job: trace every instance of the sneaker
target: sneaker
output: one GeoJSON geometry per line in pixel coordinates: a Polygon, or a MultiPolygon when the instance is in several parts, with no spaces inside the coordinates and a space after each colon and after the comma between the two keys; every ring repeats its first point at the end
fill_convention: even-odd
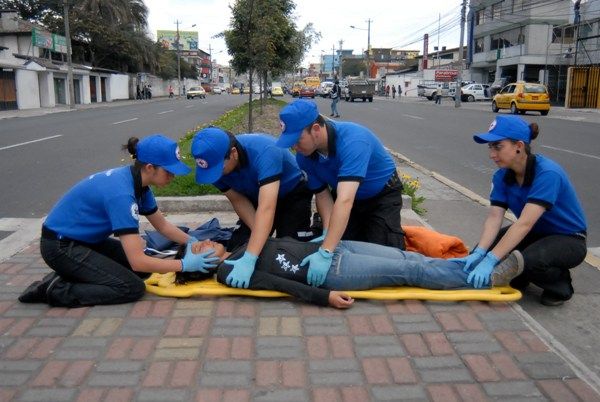
{"type": "Polygon", "coordinates": [[[22,303],[48,303],[48,298],[47,294],[50,286],[59,276],[54,272],[52,272],[47,275],[40,281],[36,281],[29,285],[25,290],[17,299],[22,303]]]}
{"type": "Polygon", "coordinates": [[[508,286],[511,280],[521,274],[524,269],[524,258],[520,251],[514,250],[493,269],[491,276],[491,286],[508,286]]]}
{"type": "Polygon", "coordinates": [[[338,114],[334,117],[339,118],[341,116],[338,114]]]}
{"type": "Polygon", "coordinates": [[[330,117],[333,117],[335,115],[332,113],[331,112],[330,117]]]}
{"type": "Polygon", "coordinates": [[[563,305],[565,301],[569,300],[570,298],[571,297],[567,298],[560,297],[546,290],[542,292],[542,293],[540,301],[542,305],[549,306],[559,306],[563,305]]]}

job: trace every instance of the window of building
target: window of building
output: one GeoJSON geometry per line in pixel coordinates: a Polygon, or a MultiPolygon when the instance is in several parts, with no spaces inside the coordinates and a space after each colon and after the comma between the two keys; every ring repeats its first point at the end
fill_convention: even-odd
{"type": "Polygon", "coordinates": [[[497,2],[499,3],[492,4],[491,9],[491,18],[492,20],[497,19],[501,17],[502,2],[497,2]]]}
{"type": "Polygon", "coordinates": [[[484,48],[484,38],[476,38],[475,41],[475,53],[480,53],[485,51],[484,48]]]}
{"type": "Polygon", "coordinates": [[[476,14],[476,25],[480,25],[486,22],[485,9],[485,8],[478,10],[476,14]]]}
{"type": "Polygon", "coordinates": [[[574,43],[574,26],[565,27],[559,26],[555,26],[553,29],[553,36],[552,43],[560,43],[569,44],[574,43]]]}
{"type": "Polygon", "coordinates": [[[515,46],[525,43],[525,37],[523,31],[523,27],[520,27],[505,31],[497,34],[491,35],[491,50],[493,50],[515,46]]]}

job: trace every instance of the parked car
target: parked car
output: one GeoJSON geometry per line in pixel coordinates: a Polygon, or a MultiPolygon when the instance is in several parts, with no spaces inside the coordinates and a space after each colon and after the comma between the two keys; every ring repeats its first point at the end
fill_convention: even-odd
{"type": "Polygon", "coordinates": [[[190,87],[186,95],[188,100],[189,99],[193,99],[197,97],[202,98],[206,98],[206,91],[200,86],[196,87],[190,87]]]}
{"type": "Polygon", "coordinates": [[[303,86],[299,91],[299,98],[307,97],[314,98],[315,98],[315,88],[311,87],[303,86]]]}
{"type": "Polygon", "coordinates": [[[231,90],[231,94],[235,94],[239,95],[240,93],[240,89],[237,87],[233,87],[231,90]]]}
{"type": "Polygon", "coordinates": [[[212,89],[212,93],[217,94],[222,94],[223,91],[221,87],[217,86],[214,86],[212,89]]]}
{"type": "Polygon", "coordinates": [[[249,94],[250,92],[250,87],[247,86],[243,88],[243,93],[245,94],[249,94]]]}
{"type": "Polygon", "coordinates": [[[282,87],[276,86],[272,88],[271,93],[272,96],[283,96],[284,94],[282,87]]]}
{"type": "Polygon", "coordinates": [[[492,103],[492,111],[496,113],[501,109],[510,109],[511,113],[515,114],[519,113],[523,114],[527,111],[539,111],[544,116],[548,114],[550,109],[550,98],[546,87],[542,84],[521,82],[517,82],[506,85],[499,93],[494,96],[492,103]]]}
{"type": "Polygon", "coordinates": [[[461,101],[472,102],[483,100],[488,100],[492,99],[490,89],[488,84],[469,84],[462,87],[461,90],[461,101]]]}

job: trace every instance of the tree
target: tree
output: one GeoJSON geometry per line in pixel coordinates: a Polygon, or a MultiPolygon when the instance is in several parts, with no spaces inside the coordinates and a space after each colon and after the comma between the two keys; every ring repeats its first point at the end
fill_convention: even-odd
{"type": "MultiPolygon", "coordinates": [[[[229,53],[232,57],[231,66],[239,73],[249,73],[249,84],[252,89],[253,72],[257,71],[262,77],[266,77],[269,71],[279,74],[296,66],[302,58],[305,51],[310,48],[311,42],[319,37],[310,24],[301,31],[297,30],[292,13],[295,8],[293,0],[237,0],[230,7],[232,14],[230,25],[230,29],[222,33],[225,38],[229,53]]],[[[249,119],[248,130],[252,132],[252,91],[250,91],[249,119]]]]}

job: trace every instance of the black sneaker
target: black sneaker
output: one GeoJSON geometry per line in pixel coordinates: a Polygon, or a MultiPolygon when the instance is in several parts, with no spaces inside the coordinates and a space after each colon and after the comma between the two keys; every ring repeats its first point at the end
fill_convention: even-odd
{"type": "Polygon", "coordinates": [[[570,299],[570,297],[567,298],[561,297],[550,292],[545,290],[542,294],[541,297],[540,301],[542,305],[555,307],[556,306],[560,306],[564,304],[564,302],[570,299]]]}
{"type": "Polygon", "coordinates": [[[333,117],[335,115],[332,113],[331,112],[330,117],[333,117]]]}
{"type": "Polygon", "coordinates": [[[59,276],[54,272],[48,274],[40,281],[36,281],[29,285],[25,290],[17,299],[22,303],[48,303],[47,291],[49,287],[59,276]]]}
{"type": "Polygon", "coordinates": [[[521,274],[524,269],[524,258],[520,251],[514,250],[497,265],[492,272],[491,277],[491,286],[508,286],[511,280],[521,274]]]}

